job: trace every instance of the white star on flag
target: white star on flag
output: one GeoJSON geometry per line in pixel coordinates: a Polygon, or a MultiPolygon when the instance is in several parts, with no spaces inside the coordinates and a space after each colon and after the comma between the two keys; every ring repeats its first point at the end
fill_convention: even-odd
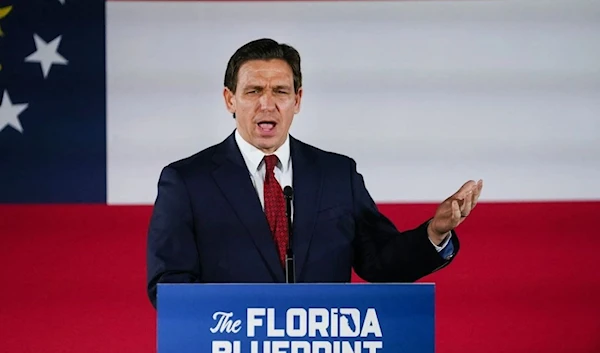
{"type": "Polygon", "coordinates": [[[0,105],[0,132],[7,126],[11,126],[18,131],[22,133],[23,129],[19,120],[18,117],[28,106],[28,104],[15,104],[13,105],[11,101],[7,91],[5,89],[3,96],[2,101],[0,105]]]}
{"type": "Polygon", "coordinates": [[[36,51],[24,59],[27,62],[39,62],[40,64],[45,78],[47,77],[51,67],[54,64],[61,64],[65,65],[69,62],[57,52],[58,47],[60,43],[62,36],[59,36],[53,40],[49,43],[46,42],[36,34],[34,34],[34,38],[36,49],[36,51]]]}

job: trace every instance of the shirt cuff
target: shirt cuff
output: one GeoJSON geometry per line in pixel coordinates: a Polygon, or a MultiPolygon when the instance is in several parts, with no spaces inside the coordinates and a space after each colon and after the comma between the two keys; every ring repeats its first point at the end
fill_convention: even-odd
{"type": "Polygon", "coordinates": [[[437,252],[441,252],[448,244],[449,240],[450,241],[452,234],[452,232],[450,232],[450,233],[439,246],[435,244],[429,239],[432,244],[435,248],[437,252]]]}

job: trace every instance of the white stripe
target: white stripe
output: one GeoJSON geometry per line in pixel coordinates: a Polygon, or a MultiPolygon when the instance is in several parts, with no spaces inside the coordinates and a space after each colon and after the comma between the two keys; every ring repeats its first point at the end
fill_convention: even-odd
{"type": "Polygon", "coordinates": [[[108,127],[108,203],[152,203],[156,193],[156,183],[161,167],[221,140],[234,128],[234,121],[225,109],[221,93],[226,62],[238,46],[257,37],[270,37],[294,45],[302,55],[305,93],[301,113],[297,116],[292,129],[293,135],[316,146],[355,157],[375,201],[438,201],[450,195],[469,178],[483,178],[486,185],[482,200],[600,199],[600,2],[405,2],[246,3],[182,2],[107,2],[108,127]]]}

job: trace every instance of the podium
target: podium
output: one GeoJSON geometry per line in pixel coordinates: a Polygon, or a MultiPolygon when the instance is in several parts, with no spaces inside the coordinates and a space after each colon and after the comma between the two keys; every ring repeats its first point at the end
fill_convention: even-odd
{"type": "Polygon", "coordinates": [[[434,353],[435,297],[434,284],[298,284],[159,284],[157,303],[157,353],[362,353],[434,353]]]}

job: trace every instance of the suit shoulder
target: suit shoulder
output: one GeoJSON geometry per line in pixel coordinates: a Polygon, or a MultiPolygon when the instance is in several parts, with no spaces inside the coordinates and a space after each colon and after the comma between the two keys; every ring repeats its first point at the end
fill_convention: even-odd
{"type": "Polygon", "coordinates": [[[321,161],[327,164],[335,163],[336,165],[343,164],[347,165],[352,163],[352,165],[356,164],[355,160],[352,157],[336,152],[325,150],[301,141],[295,140],[300,144],[308,151],[316,157],[321,161]]]}
{"type": "Polygon", "coordinates": [[[208,147],[191,155],[178,160],[173,161],[166,165],[163,169],[171,169],[177,171],[181,175],[185,176],[191,173],[198,173],[198,172],[211,170],[213,163],[213,156],[219,148],[221,144],[220,143],[208,147]]]}

